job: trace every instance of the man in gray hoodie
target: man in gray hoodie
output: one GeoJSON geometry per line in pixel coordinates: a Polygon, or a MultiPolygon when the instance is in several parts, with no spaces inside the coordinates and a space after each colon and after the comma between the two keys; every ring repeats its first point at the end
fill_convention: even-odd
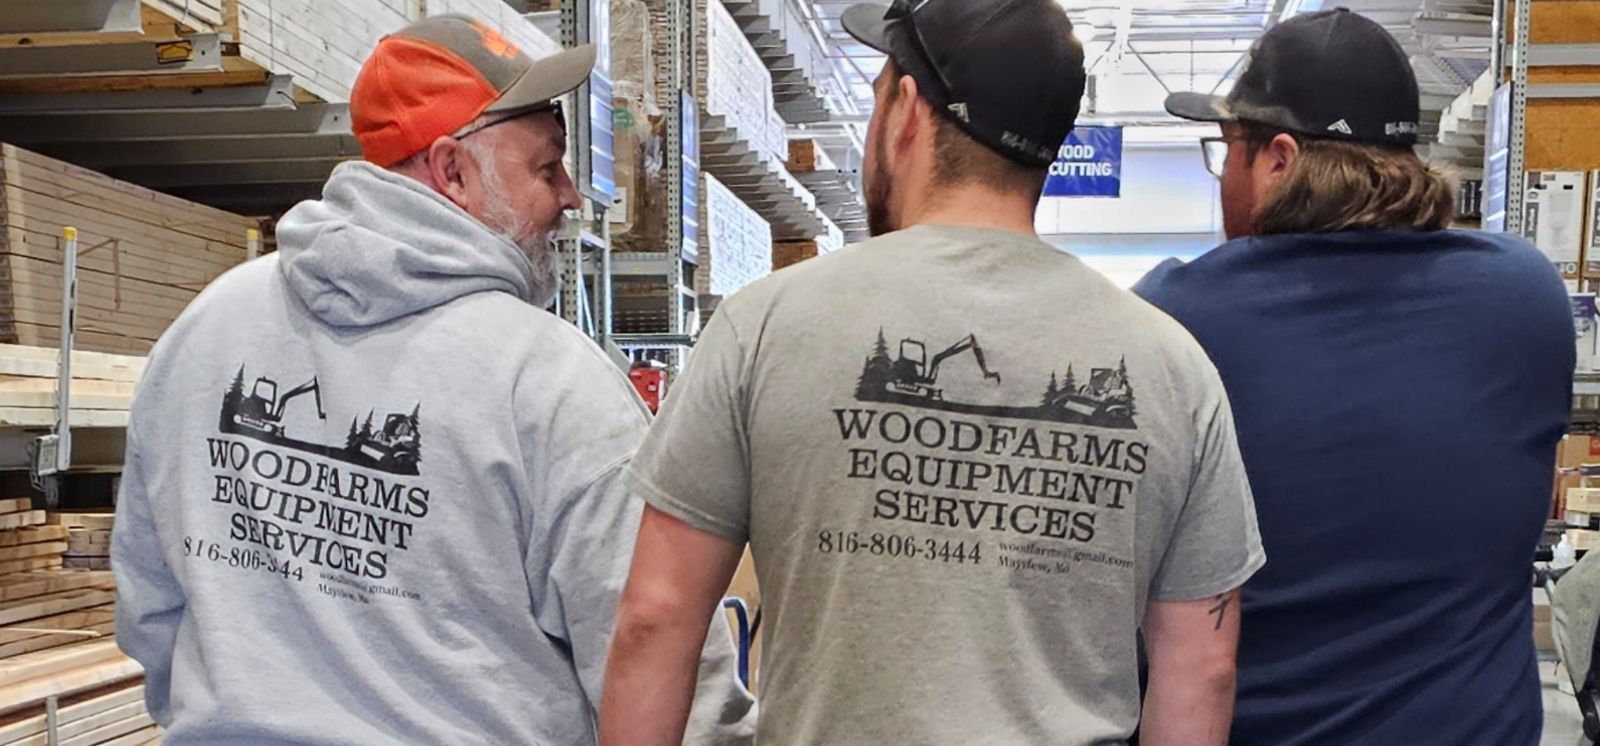
{"type": "MultiPolygon", "coordinates": [[[[624,377],[581,333],[539,309],[556,289],[548,238],[579,199],[563,165],[564,127],[555,99],[582,84],[596,54],[587,46],[534,62],[487,26],[457,15],[424,19],[380,42],[352,92],[352,118],[367,161],[340,165],[318,199],[294,207],[278,224],[279,252],[227,273],[202,294],[157,344],[133,405],[113,550],[118,587],[117,639],[147,670],[147,703],[172,744],[592,744],[606,650],[641,508],[619,476],[646,430],[646,412],[624,377]]],[[[754,701],[738,682],[725,620],[715,619],[701,665],[693,743],[738,743],[753,736],[754,701]]]]}

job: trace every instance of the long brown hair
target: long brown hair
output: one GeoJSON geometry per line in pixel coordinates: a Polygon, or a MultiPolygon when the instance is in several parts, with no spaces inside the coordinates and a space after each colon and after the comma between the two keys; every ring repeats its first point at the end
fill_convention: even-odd
{"type": "MultiPolygon", "coordinates": [[[[1264,197],[1254,216],[1257,234],[1311,233],[1390,229],[1428,231],[1448,228],[1455,215],[1455,197],[1449,176],[1443,170],[1423,162],[1410,147],[1373,145],[1296,136],[1300,151],[1288,171],[1264,197]]],[[[1279,131],[1246,122],[1247,137],[1256,144],[1251,157],[1279,131]]]]}

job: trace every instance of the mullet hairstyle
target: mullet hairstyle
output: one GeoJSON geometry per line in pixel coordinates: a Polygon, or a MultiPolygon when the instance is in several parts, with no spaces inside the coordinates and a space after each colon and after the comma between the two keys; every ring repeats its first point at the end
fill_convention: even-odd
{"type": "MultiPolygon", "coordinates": [[[[1257,234],[1320,233],[1365,230],[1397,230],[1436,231],[1448,228],[1455,216],[1455,196],[1448,173],[1421,160],[1411,147],[1364,144],[1317,138],[1306,138],[1290,133],[1299,145],[1299,152],[1288,172],[1264,196],[1254,216],[1257,234]]],[[[1272,138],[1284,131],[1251,122],[1242,122],[1251,145],[1251,162],[1272,138]]]]}

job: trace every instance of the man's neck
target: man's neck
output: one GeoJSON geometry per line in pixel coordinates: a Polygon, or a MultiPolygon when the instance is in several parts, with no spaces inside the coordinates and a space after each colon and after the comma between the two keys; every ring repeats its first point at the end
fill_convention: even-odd
{"type": "Polygon", "coordinates": [[[906,209],[902,223],[907,227],[915,225],[932,225],[999,230],[1035,239],[1035,206],[1027,200],[975,186],[936,187],[937,197],[918,200],[906,209]]]}

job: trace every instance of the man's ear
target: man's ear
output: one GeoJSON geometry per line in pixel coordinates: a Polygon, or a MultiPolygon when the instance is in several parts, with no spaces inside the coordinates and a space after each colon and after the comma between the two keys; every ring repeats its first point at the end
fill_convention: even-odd
{"type": "Polygon", "coordinates": [[[919,86],[911,75],[901,75],[897,82],[898,91],[896,105],[900,127],[893,133],[894,137],[890,144],[897,150],[909,147],[920,129],[930,124],[931,107],[920,95],[919,86]]]}
{"type": "Polygon", "coordinates": [[[467,200],[466,179],[463,173],[465,154],[460,142],[453,137],[443,136],[434,141],[428,149],[427,168],[432,179],[435,190],[462,208],[467,209],[467,200]]]}
{"type": "Polygon", "coordinates": [[[1285,133],[1280,133],[1273,138],[1264,149],[1263,154],[1268,160],[1270,168],[1269,173],[1274,177],[1279,177],[1287,172],[1298,156],[1300,146],[1293,136],[1285,133]]]}

